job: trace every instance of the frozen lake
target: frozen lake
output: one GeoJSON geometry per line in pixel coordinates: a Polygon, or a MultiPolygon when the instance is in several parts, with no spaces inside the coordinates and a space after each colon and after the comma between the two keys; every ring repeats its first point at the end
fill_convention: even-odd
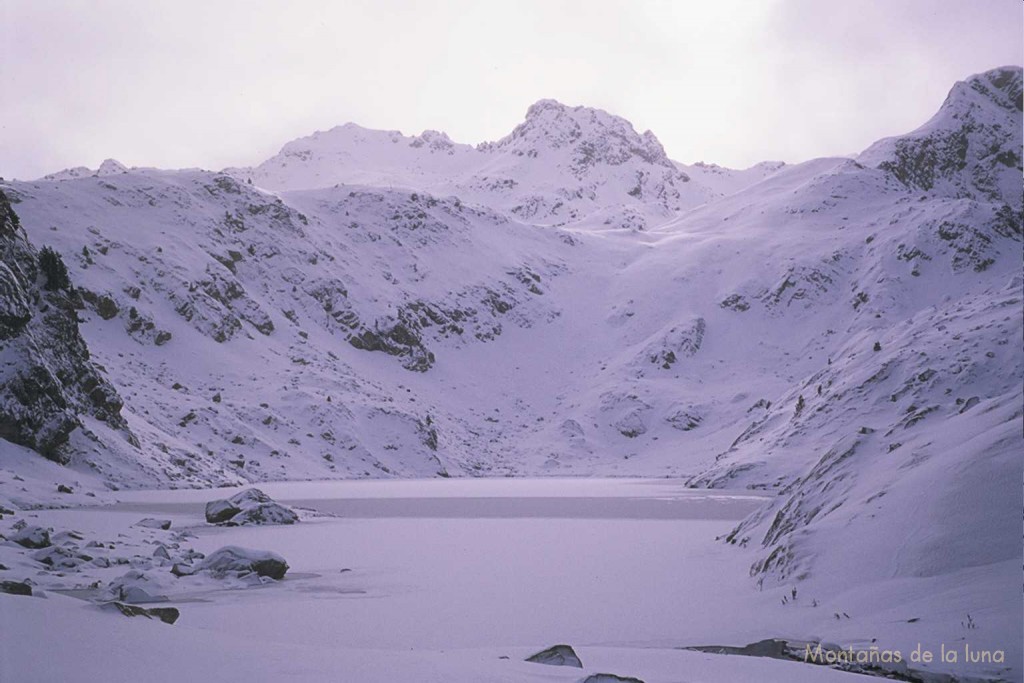
{"type": "MultiPolygon", "coordinates": [[[[693,519],[738,521],[766,499],[746,491],[734,492],[686,488],[675,479],[508,479],[438,479],[424,480],[297,482],[260,484],[260,488],[275,499],[293,506],[306,507],[348,518],[516,518],[675,520],[693,519]]],[[[192,490],[123,492],[118,495],[123,502],[113,509],[157,513],[202,513],[202,506],[213,496],[228,496],[241,489],[228,488],[211,491],[192,490]]]]}
{"type": "MultiPolygon", "coordinates": [[[[458,648],[555,642],[626,644],[711,635],[733,631],[732,619],[720,610],[723,579],[750,590],[747,568],[726,545],[714,541],[764,500],[749,494],[686,489],[676,480],[499,479],[489,480],[364,481],[267,484],[260,488],[279,501],[336,515],[288,527],[198,528],[197,549],[207,553],[227,543],[278,551],[292,566],[283,584],[257,592],[234,592],[188,609],[190,624],[215,629],[228,612],[248,636],[347,647],[458,648]],[[294,624],[316,620],[318,629],[299,628],[294,624]],[[258,610],[263,619],[246,619],[250,610],[258,610]],[[282,634],[281,621],[294,625],[282,634]]],[[[114,509],[123,514],[181,516],[176,528],[201,520],[204,502],[236,490],[132,492],[114,509]]]]}
{"type": "Polygon", "coordinates": [[[204,502],[233,494],[237,489],[120,492],[121,503],[112,507],[40,511],[41,522],[107,536],[127,529],[142,516],[163,516],[197,535],[191,545],[206,554],[228,544],[273,551],[285,556],[291,568],[283,581],[263,587],[171,595],[182,616],[173,627],[141,620],[112,619],[81,608],[46,616],[70,598],[54,595],[44,610],[25,608],[28,601],[16,602],[18,634],[51,629],[75,631],[76,656],[25,663],[11,640],[12,668],[25,680],[139,680],[318,681],[568,681],[580,678],[580,670],[525,663],[522,658],[558,642],[574,645],[590,672],[610,670],[651,682],[689,680],[686,671],[705,681],[762,680],[808,681],[849,680],[850,675],[824,668],[758,658],[721,656],[679,650],[690,645],[741,644],[787,633],[786,616],[776,608],[778,597],[754,589],[745,552],[716,540],[764,499],[746,492],[690,490],[671,480],[483,480],[365,481],[260,484],[260,488],[281,502],[331,514],[289,526],[222,528],[203,524],[204,502]],[[112,672],[111,652],[121,653],[112,672]]]}

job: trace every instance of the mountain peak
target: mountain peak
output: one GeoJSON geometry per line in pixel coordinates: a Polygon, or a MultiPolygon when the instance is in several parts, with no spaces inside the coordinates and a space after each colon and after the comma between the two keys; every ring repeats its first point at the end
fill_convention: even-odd
{"type": "Polygon", "coordinates": [[[128,171],[127,167],[120,162],[109,157],[108,159],[104,160],[97,170],[96,175],[101,176],[117,174],[128,171]]]}
{"type": "Polygon", "coordinates": [[[548,112],[554,112],[559,113],[574,109],[571,107],[551,98],[545,98],[537,101],[528,107],[526,115],[527,120],[541,116],[548,112]]]}
{"type": "Polygon", "coordinates": [[[878,141],[858,156],[858,162],[890,172],[905,185],[927,191],[938,191],[957,198],[984,198],[1009,204],[1017,213],[1021,211],[1020,176],[1022,165],[1021,149],[1022,77],[1022,67],[1007,66],[977,74],[955,84],[936,114],[921,127],[907,134],[878,141]]]}
{"type": "Polygon", "coordinates": [[[954,86],[953,93],[961,86],[968,87],[983,96],[987,97],[1006,109],[1024,111],[1024,94],[1022,94],[1022,79],[1024,79],[1024,70],[1018,66],[1003,66],[972,76],[964,82],[954,86]]]}
{"type": "Polygon", "coordinates": [[[649,130],[640,135],[628,120],[597,108],[567,105],[553,99],[540,99],[528,108],[525,119],[509,135],[494,143],[485,143],[479,147],[484,151],[512,148],[522,155],[537,156],[545,150],[571,149],[577,164],[585,168],[601,162],[613,165],[620,165],[633,158],[638,158],[645,162],[673,168],[658,138],[649,130]]]}

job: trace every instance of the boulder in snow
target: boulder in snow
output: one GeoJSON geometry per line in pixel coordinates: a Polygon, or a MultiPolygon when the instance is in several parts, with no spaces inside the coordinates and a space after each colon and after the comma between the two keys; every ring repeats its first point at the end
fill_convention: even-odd
{"type": "Polygon", "coordinates": [[[38,562],[56,570],[73,570],[77,569],[79,565],[85,562],[91,562],[93,557],[85,554],[79,553],[74,546],[69,547],[59,546],[51,546],[39,550],[32,554],[32,558],[38,562]]]}
{"type": "Polygon", "coordinates": [[[44,528],[36,526],[24,526],[11,536],[10,540],[26,548],[35,549],[39,549],[47,547],[51,545],[51,541],[49,531],[44,528]]]}
{"type": "Polygon", "coordinates": [[[298,515],[290,509],[275,502],[259,489],[252,488],[241,492],[225,500],[215,500],[207,504],[205,512],[207,522],[213,524],[237,525],[254,524],[292,524],[298,521],[298,515]]]}
{"type": "Polygon", "coordinates": [[[32,587],[26,582],[4,581],[0,581],[0,593],[25,596],[32,596],[32,587]]]}
{"type": "Polygon", "coordinates": [[[536,663],[555,666],[566,666],[579,668],[583,668],[583,664],[571,646],[563,644],[558,644],[537,653],[527,658],[526,661],[536,663]]]}
{"type": "Polygon", "coordinates": [[[265,576],[277,580],[282,579],[287,571],[289,566],[283,557],[272,552],[247,549],[237,546],[226,546],[209,555],[196,566],[196,571],[205,571],[218,578],[233,574],[239,574],[252,572],[260,576],[265,576]]]}
{"type": "Polygon", "coordinates": [[[213,524],[217,524],[228,521],[232,517],[242,510],[229,501],[221,499],[207,503],[205,510],[206,522],[213,524]]]}
{"type": "Polygon", "coordinates": [[[174,563],[171,569],[172,574],[178,577],[192,575],[196,570],[194,566],[188,563],[174,563]]]}

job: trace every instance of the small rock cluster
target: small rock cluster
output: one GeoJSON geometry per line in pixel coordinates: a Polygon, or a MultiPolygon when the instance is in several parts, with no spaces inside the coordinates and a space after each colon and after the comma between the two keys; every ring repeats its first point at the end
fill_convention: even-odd
{"type": "MultiPolygon", "coordinates": [[[[287,561],[276,553],[228,545],[206,555],[190,547],[189,539],[195,537],[187,530],[172,530],[171,519],[144,518],[117,534],[116,539],[90,539],[79,531],[54,529],[32,524],[24,517],[0,525],[0,593],[18,596],[45,597],[44,590],[73,591],[76,596],[96,603],[102,610],[131,617],[145,617],[173,625],[180,615],[175,607],[149,605],[175,600],[174,595],[203,590],[257,586],[283,579],[289,568],[287,561]]],[[[260,491],[250,488],[227,500],[212,501],[207,507],[207,517],[222,525],[257,524],[293,524],[299,517],[293,510],[276,503],[260,491]]]]}

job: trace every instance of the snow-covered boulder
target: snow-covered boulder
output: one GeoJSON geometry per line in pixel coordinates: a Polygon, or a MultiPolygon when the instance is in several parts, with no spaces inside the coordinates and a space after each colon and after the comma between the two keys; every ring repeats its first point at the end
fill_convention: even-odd
{"type": "Polygon", "coordinates": [[[205,514],[207,522],[213,524],[222,524],[230,526],[250,524],[292,524],[298,521],[298,516],[293,510],[277,503],[259,489],[251,488],[237,494],[228,499],[212,501],[206,505],[205,514]]]}
{"type": "Polygon", "coordinates": [[[167,596],[157,591],[163,590],[160,578],[156,575],[137,569],[132,569],[112,581],[108,586],[106,592],[109,599],[135,604],[167,601],[167,596]]]}
{"type": "Polygon", "coordinates": [[[274,552],[247,549],[237,546],[225,546],[205,558],[196,568],[196,572],[209,572],[214,578],[221,578],[235,574],[252,573],[278,580],[283,578],[289,567],[285,559],[274,552]]]}
{"type": "Polygon", "coordinates": [[[563,644],[558,644],[532,655],[525,660],[529,662],[555,666],[566,666],[579,668],[583,668],[583,664],[571,646],[563,644]]]}
{"type": "Polygon", "coordinates": [[[49,547],[51,543],[50,535],[47,529],[37,526],[24,526],[16,531],[10,538],[10,540],[26,548],[33,549],[39,549],[49,547]]]}
{"type": "Polygon", "coordinates": [[[224,499],[208,502],[205,508],[205,517],[207,522],[213,524],[218,524],[226,521],[242,510],[229,501],[224,499]]]}
{"type": "Polygon", "coordinates": [[[76,570],[81,564],[92,561],[93,557],[77,551],[77,547],[72,545],[68,547],[60,546],[50,546],[37,551],[31,556],[34,560],[55,570],[76,570]]]}

